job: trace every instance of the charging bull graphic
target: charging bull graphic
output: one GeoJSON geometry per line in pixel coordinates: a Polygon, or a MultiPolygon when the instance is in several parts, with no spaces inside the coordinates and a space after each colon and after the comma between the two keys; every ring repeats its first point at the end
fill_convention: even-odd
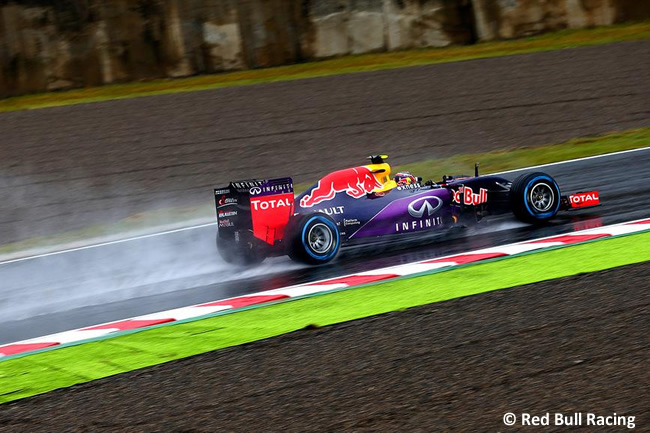
{"type": "Polygon", "coordinates": [[[333,199],[337,193],[345,192],[350,196],[354,198],[360,198],[378,188],[383,186],[376,178],[370,169],[364,166],[360,166],[331,173],[320,180],[317,186],[313,188],[310,194],[304,196],[300,202],[300,206],[304,208],[311,207],[325,201],[333,199]]]}

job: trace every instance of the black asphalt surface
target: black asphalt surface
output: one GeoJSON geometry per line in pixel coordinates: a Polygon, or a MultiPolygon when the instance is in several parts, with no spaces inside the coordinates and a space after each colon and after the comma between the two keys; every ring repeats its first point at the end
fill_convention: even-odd
{"type": "MultiPolygon", "coordinates": [[[[0,265],[0,274],[2,302],[0,306],[0,344],[199,303],[363,271],[408,262],[531,239],[593,227],[650,217],[650,189],[647,182],[650,177],[650,149],[551,166],[541,169],[555,177],[565,193],[596,189],[601,193],[602,207],[561,214],[546,227],[537,228],[522,224],[510,216],[499,217],[455,234],[449,238],[433,239],[424,245],[402,244],[345,251],[334,263],[319,267],[302,267],[293,263],[287,257],[270,259],[259,267],[245,270],[230,267],[221,261],[214,244],[216,230],[214,226],[20,262],[0,265]]],[[[503,174],[511,180],[527,171],[503,174]]]]}
{"type": "Polygon", "coordinates": [[[650,263],[577,276],[428,305],[315,330],[307,330],[168,363],[0,406],[0,428],[4,432],[270,432],[520,432],[579,431],[596,432],[649,431],[650,409],[648,403],[650,352],[650,263]],[[577,412],[605,415],[634,416],[634,431],[625,426],[609,427],[585,426],[581,428],[504,426],[502,419],[505,413],[540,415],[558,412],[569,416],[577,412]]]}
{"type": "Polygon", "coordinates": [[[237,178],[293,176],[298,183],[311,181],[337,168],[356,165],[369,154],[388,153],[397,164],[463,153],[564,142],[569,139],[650,125],[650,40],[560,51],[226,89],[0,114],[0,244],[118,221],[145,211],[181,206],[204,205],[212,200],[211,187],[237,178]]]}

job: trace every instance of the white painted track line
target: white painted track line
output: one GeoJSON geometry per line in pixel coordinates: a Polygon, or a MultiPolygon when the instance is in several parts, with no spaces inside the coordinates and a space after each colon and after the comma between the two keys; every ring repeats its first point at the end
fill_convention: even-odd
{"type": "Polygon", "coordinates": [[[203,228],[217,225],[216,220],[215,222],[177,229],[156,233],[149,234],[123,239],[84,246],[57,251],[8,260],[0,262],[0,265],[4,265],[19,262],[46,257],[79,251],[113,245],[132,241],[156,237],[203,228]]]}
{"type": "Polygon", "coordinates": [[[353,274],[271,290],[200,304],[150,314],[31,339],[0,346],[0,357],[25,354],[35,350],[54,347],[98,337],[118,332],[122,330],[143,329],[160,324],[190,319],[198,319],[207,314],[271,302],[377,282],[385,282],[391,279],[444,268],[452,269],[457,266],[524,253],[532,250],[542,251],[550,247],[579,244],[597,238],[609,238],[630,233],[649,231],[650,227],[650,219],[639,220],[564,234],[456,254],[450,256],[430,259],[353,274]]]}

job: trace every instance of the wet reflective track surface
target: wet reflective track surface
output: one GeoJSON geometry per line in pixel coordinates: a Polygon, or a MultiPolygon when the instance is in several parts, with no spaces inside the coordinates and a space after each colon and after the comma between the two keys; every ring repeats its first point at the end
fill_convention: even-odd
{"type": "MultiPolygon", "coordinates": [[[[546,227],[533,227],[520,223],[509,215],[483,221],[475,227],[459,230],[440,239],[432,239],[424,244],[400,243],[344,250],[334,263],[319,267],[305,267],[294,264],[286,257],[269,259],[259,267],[245,270],[228,267],[219,258],[214,245],[216,227],[212,226],[18,262],[0,265],[0,344],[91,325],[224,298],[430,258],[637,219],[650,217],[650,149],[551,166],[538,169],[554,176],[565,193],[596,189],[600,192],[602,205],[595,209],[561,213],[546,227]]],[[[514,179],[526,171],[503,174],[505,178],[514,179]]]]}

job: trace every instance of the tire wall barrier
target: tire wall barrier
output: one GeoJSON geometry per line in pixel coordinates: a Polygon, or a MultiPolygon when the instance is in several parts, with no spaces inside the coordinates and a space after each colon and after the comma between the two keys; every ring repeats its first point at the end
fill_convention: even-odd
{"type": "Polygon", "coordinates": [[[565,28],[581,28],[650,18],[650,2],[633,0],[406,0],[9,0],[0,2],[0,98],[20,94],[157,78],[168,78],[281,65],[343,55],[473,43],[483,40],[522,37],[565,28]]]}

